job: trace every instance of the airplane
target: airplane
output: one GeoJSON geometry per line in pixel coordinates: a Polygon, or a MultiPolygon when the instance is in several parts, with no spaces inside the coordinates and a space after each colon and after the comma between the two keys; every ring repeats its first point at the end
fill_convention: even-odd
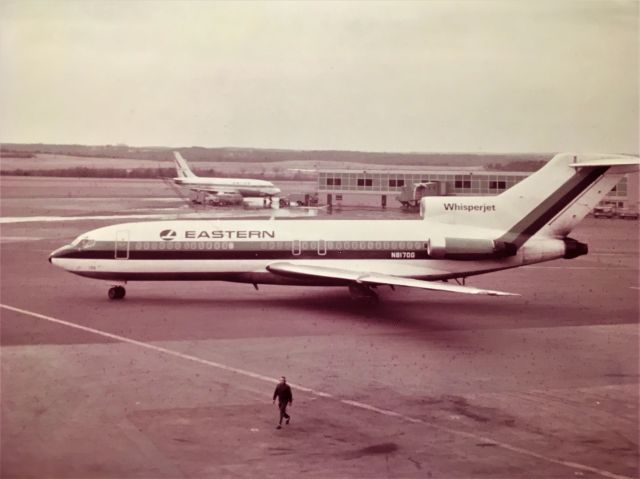
{"type": "Polygon", "coordinates": [[[640,169],[640,158],[618,155],[577,155],[565,153],[557,155],[539,170],[497,196],[426,197],[421,199],[419,220],[320,220],[288,221],[266,220],[178,220],[124,223],[95,229],[79,236],[70,244],[53,251],[48,259],[51,263],[77,275],[114,282],[107,296],[115,300],[125,297],[124,284],[130,281],[181,281],[214,280],[248,283],[258,289],[258,284],[325,286],[347,286],[353,298],[377,302],[376,287],[386,285],[393,289],[398,286],[459,293],[504,296],[512,293],[476,288],[465,285],[467,277],[563,258],[570,259],[589,253],[587,245],[567,235],[617,183],[623,175],[640,169]]]}
{"type": "Polygon", "coordinates": [[[204,203],[205,199],[207,195],[213,195],[219,197],[219,201],[213,203],[230,203],[241,202],[243,197],[260,197],[268,199],[270,203],[273,197],[279,195],[281,190],[268,181],[252,179],[228,178],[200,177],[194,174],[188,165],[186,161],[177,150],[173,153],[178,177],[172,178],[175,184],[189,189],[197,194],[200,202],[204,203]]]}

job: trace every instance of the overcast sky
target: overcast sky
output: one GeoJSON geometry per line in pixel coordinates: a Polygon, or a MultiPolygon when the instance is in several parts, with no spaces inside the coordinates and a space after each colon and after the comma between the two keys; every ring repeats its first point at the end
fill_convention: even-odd
{"type": "Polygon", "coordinates": [[[0,141],[175,146],[226,146],[301,149],[341,149],[371,151],[470,152],[524,152],[589,151],[638,153],[639,117],[639,28],[637,0],[548,0],[380,2],[303,2],[39,1],[1,1],[0,8],[0,141]]]}

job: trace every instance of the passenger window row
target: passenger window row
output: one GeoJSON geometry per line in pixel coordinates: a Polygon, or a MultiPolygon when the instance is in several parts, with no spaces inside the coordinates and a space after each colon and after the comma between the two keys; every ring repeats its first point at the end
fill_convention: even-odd
{"type": "MultiPolygon", "coordinates": [[[[276,251],[289,250],[293,247],[303,251],[329,250],[333,251],[352,250],[421,250],[426,248],[426,243],[409,241],[304,241],[269,241],[259,242],[259,249],[276,251]]],[[[242,242],[209,241],[187,242],[178,241],[174,242],[130,242],[130,250],[134,251],[179,250],[242,250],[253,249],[258,245],[254,243],[242,242]]]]}

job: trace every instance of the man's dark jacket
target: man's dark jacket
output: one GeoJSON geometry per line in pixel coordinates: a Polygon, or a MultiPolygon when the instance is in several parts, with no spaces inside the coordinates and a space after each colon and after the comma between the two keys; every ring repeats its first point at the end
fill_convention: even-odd
{"type": "Polygon", "coordinates": [[[279,403],[284,404],[288,404],[292,403],[293,398],[291,389],[289,385],[285,383],[279,383],[276,387],[274,392],[273,399],[275,400],[277,396],[279,403]]]}

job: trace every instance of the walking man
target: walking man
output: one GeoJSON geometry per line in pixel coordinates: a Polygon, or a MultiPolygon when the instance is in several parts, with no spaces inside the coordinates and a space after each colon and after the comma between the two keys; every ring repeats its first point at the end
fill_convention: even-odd
{"type": "Polygon", "coordinates": [[[290,420],[290,416],[287,414],[286,409],[288,405],[292,405],[293,398],[292,391],[290,387],[286,382],[286,377],[282,376],[279,383],[276,387],[273,396],[273,404],[278,397],[278,405],[280,413],[279,422],[277,429],[281,429],[282,421],[284,417],[286,420],[286,424],[289,424],[290,420]]]}

